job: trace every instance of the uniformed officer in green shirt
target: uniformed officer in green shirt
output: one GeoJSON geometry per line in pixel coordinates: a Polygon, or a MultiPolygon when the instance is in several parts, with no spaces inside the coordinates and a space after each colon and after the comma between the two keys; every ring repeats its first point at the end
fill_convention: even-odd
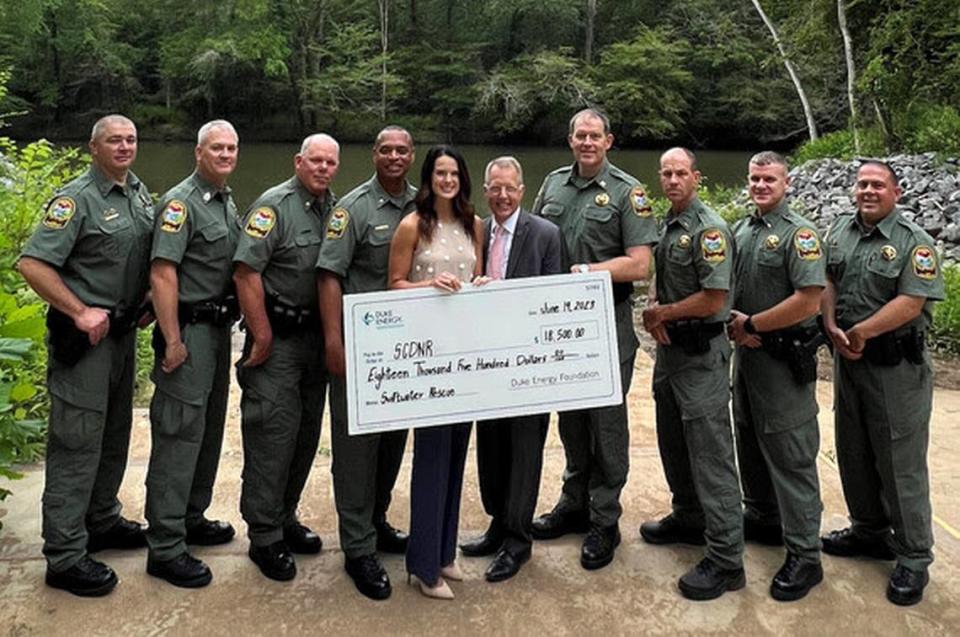
{"type": "Polygon", "coordinates": [[[298,521],[297,507],[318,447],[327,380],[317,296],[315,265],[335,198],[329,187],[339,168],[339,144],[327,134],[307,136],[294,159],[295,176],[263,193],[250,208],[243,225],[234,261],[236,267],[234,277],[247,334],[237,374],[241,390],[241,424],[244,453],[240,509],[248,528],[250,558],[268,578],[284,581],[296,576],[296,566],[292,553],[318,553],[323,545],[319,536],[298,521]]]}
{"type": "Polygon", "coordinates": [[[402,459],[407,436],[407,431],[351,436],[347,432],[347,408],[342,327],[342,294],[386,290],[390,242],[400,220],[413,209],[417,189],[405,179],[414,158],[414,147],[411,135],[404,128],[389,126],[379,132],[373,147],[374,175],[340,200],[329,220],[318,261],[320,307],[323,319],[327,367],[330,374],[333,460],[332,468],[341,545],[345,555],[345,567],[360,592],[373,599],[386,599],[392,593],[389,579],[375,552],[405,553],[407,536],[387,523],[386,513],[402,459]]]}
{"type": "Polygon", "coordinates": [[[231,541],[235,531],[228,522],[208,520],[203,514],[210,504],[220,456],[229,389],[231,341],[231,326],[239,314],[232,282],[233,258],[240,232],[237,211],[226,182],[236,166],[239,140],[233,125],[224,120],[213,120],[200,128],[195,153],[196,171],[163,195],[158,205],[153,240],[151,274],[152,298],[158,324],[154,332],[155,362],[152,377],[156,387],[150,408],[152,443],[146,482],[146,511],[149,552],[146,572],[181,587],[202,587],[212,580],[210,568],[187,552],[187,544],[214,545],[231,541]]]}
{"type": "MultiPolygon", "coordinates": [[[[653,245],[657,242],[656,223],[644,188],[637,180],[608,162],[607,152],[614,142],[607,116],[596,109],[584,109],[570,119],[568,141],[576,163],[556,170],[546,176],[531,211],[558,225],[566,243],[565,272],[609,271],[612,276],[623,395],[629,391],[638,341],[633,326],[632,282],[648,278],[653,245]]],[[[535,539],[552,539],[571,532],[587,532],[581,548],[581,566],[595,570],[609,564],[620,541],[618,522],[623,510],[619,499],[628,474],[629,448],[626,400],[617,406],[559,413],[559,429],[566,456],[562,494],[552,511],[533,520],[531,533],[535,539]]]]}
{"type": "Polygon", "coordinates": [[[137,131],[132,121],[120,115],[107,115],[94,124],[89,145],[92,163],[88,171],[62,188],[48,206],[38,227],[26,246],[17,266],[29,285],[51,306],[48,316],[48,389],[51,399],[43,499],[43,551],[47,561],[46,584],[83,596],[100,596],[109,593],[119,580],[110,567],[89,557],[90,553],[107,548],[137,548],[145,545],[143,527],[120,516],[121,505],[117,497],[126,464],[131,430],[137,324],[147,288],[150,240],[154,218],[148,188],[129,170],[137,154],[137,131]]]}
{"type": "Polygon", "coordinates": [[[672,492],[672,513],[658,521],[645,522],[640,529],[643,540],[656,544],[683,542],[708,545],[706,556],[678,580],[681,593],[689,599],[708,600],[744,586],[741,499],[728,406],[730,345],[723,327],[730,313],[734,248],[726,222],[697,198],[700,175],[693,152],[675,147],[660,156],[660,184],[671,205],[655,255],[656,271],[656,299],[643,313],[644,328],[658,341],[653,381],[658,443],[666,477],[672,492]]]}
{"type": "Polygon", "coordinates": [[[744,496],[744,539],[772,545],[786,544],[787,558],[771,582],[771,595],[782,602],[800,599],[822,580],[819,534],[822,509],[816,463],[820,439],[817,419],[816,382],[816,349],[822,338],[815,320],[825,279],[825,258],[818,231],[810,221],[790,210],[785,196],[789,181],[785,158],[768,150],[752,157],[748,165],[749,194],[757,209],[735,226],[735,287],[729,333],[737,344],[734,367],[733,406],[740,473],[744,496]]]}
{"type": "Polygon", "coordinates": [[[825,328],[835,348],[835,424],[837,459],[852,526],[823,536],[823,552],[839,556],[863,556],[898,562],[888,582],[887,598],[897,605],[912,605],[921,601],[934,554],[927,454],[933,385],[930,359],[925,347],[925,335],[931,325],[933,301],[945,298],[943,275],[931,237],[916,224],[904,217],[896,206],[902,191],[896,174],[890,166],[880,161],[865,161],[858,170],[855,192],[858,213],[838,217],[826,237],[828,281],[821,306],[825,328]]]}

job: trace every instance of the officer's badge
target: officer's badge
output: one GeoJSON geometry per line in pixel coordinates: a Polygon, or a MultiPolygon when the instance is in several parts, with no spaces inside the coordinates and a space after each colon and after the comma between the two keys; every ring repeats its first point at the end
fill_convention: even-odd
{"type": "Polygon", "coordinates": [[[161,219],[161,230],[170,233],[176,233],[180,231],[186,221],[187,215],[187,208],[185,204],[177,200],[172,200],[166,206],[163,211],[161,219]]]}
{"type": "Polygon", "coordinates": [[[74,215],[76,210],[76,205],[74,200],[69,197],[59,197],[49,204],[42,223],[46,227],[57,230],[63,229],[67,225],[74,215]]]}
{"type": "Polygon", "coordinates": [[[344,208],[337,208],[333,210],[327,225],[326,237],[330,239],[338,239],[342,237],[347,228],[349,221],[349,212],[344,208]]]}
{"type": "Polygon", "coordinates": [[[892,261],[896,258],[897,254],[897,249],[893,246],[888,244],[883,246],[880,251],[882,258],[886,261],[892,261]]]}
{"type": "Polygon", "coordinates": [[[929,280],[936,278],[937,274],[937,258],[935,252],[929,246],[921,245],[914,249],[912,257],[913,268],[916,276],[922,279],[929,280]]]}
{"type": "Polygon", "coordinates": [[[780,238],[776,235],[769,235],[765,241],[765,245],[767,249],[772,250],[777,249],[780,244],[780,238]]]}
{"type": "Polygon", "coordinates": [[[814,230],[808,229],[801,229],[796,233],[794,243],[797,254],[800,259],[807,260],[819,260],[822,255],[822,251],[819,238],[814,230]]]}
{"type": "Polygon", "coordinates": [[[596,195],[595,200],[596,205],[601,206],[605,206],[609,203],[610,199],[608,193],[600,193],[596,195]]]}
{"type": "Polygon", "coordinates": [[[680,248],[684,248],[685,249],[689,247],[691,243],[691,236],[684,234],[679,237],[677,244],[680,248]]]}
{"type": "Polygon", "coordinates": [[[648,217],[652,215],[652,208],[643,188],[638,185],[631,190],[630,197],[630,201],[634,211],[639,217],[648,217]]]}
{"type": "Polygon", "coordinates": [[[709,229],[704,232],[701,237],[701,246],[703,259],[708,262],[715,263],[719,263],[724,261],[726,257],[726,243],[722,232],[717,229],[709,229]]]}
{"type": "Polygon", "coordinates": [[[254,211],[250,216],[246,224],[245,229],[245,233],[257,239],[263,239],[271,232],[276,222],[276,213],[271,207],[261,207],[254,211]]]}

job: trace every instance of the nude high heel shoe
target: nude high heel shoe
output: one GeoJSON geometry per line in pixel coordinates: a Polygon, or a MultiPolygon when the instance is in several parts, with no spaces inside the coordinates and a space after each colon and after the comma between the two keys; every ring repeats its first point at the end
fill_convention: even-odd
{"type": "Polygon", "coordinates": [[[438,577],[437,583],[433,586],[428,585],[418,577],[408,574],[407,580],[409,585],[416,581],[422,595],[429,598],[447,600],[451,600],[455,598],[453,591],[442,577],[438,577]]]}
{"type": "Polygon", "coordinates": [[[440,572],[443,578],[452,581],[458,582],[463,581],[464,577],[463,573],[456,561],[455,561],[441,568],[440,572]]]}

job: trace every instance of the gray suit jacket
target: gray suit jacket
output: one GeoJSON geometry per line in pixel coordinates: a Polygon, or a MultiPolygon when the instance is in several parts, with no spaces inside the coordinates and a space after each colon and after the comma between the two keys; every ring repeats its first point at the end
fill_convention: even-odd
{"type": "MultiPolygon", "coordinates": [[[[508,258],[505,278],[519,278],[562,273],[564,243],[556,225],[544,219],[530,214],[521,208],[519,214],[508,258]]],[[[484,223],[483,258],[486,265],[488,254],[493,218],[489,216],[484,223]]]]}

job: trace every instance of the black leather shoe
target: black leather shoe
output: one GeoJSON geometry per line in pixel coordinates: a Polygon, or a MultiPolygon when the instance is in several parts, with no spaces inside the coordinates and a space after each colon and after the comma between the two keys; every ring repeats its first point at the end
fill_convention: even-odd
{"type": "Polygon", "coordinates": [[[531,556],[531,551],[529,548],[518,554],[514,554],[506,549],[501,549],[498,553],[485,572],[485,579],[489,582],[497,582],[509,579],[516,575],[519,571],[522,565],[528,561],[531,556]]]}
{"type": "Polygon", "coordinates": [[[743,524],[743,533],[745,541],[770,546],[783,546],[782,529],[780,525],[763,524],[748,517],[744,517],[743,524]]]}
{"type": "Polygon", "coordinates": [[[289,549],[282,540],[266,546],[260,546],[250,545],[248,553],[250,559],[257,565],[265,577],[278,581],[288,581],[293,579],[297,572],[295,560],[289,549]]]}
{"type": "Polygon", "coordinates": [[[134,549],[141,548],[146,546],[145,526],[141,524],[119,517],[116,523],[109,529],[101,533],[88,535],[87,552],[92,553],[108,549],[134,549]]]}
{"type": "Polygon", "coordinates": [[[883,538],[873,538],[861,536],[854,531],[852,527],[832,531],[826,535],[821,537],[823,552],[831,555],[843,557],[867,557],[880,560],[895,560],[895,555],[887,540],[883,538]]]}
{"type": "Polygon", "coordinates": [[[618,524],[607,527],[591,527],[582,544],[580,561],[583,568],[589,570],[594,570],[604,567],[612,561],[615,551],[621,540],[618,524]]]}
{"type": "Polygon", "coordinates": [[[472,540],[460,544],[460,549],[464,556],[473,557],[479,557],[493,555],[497,553],[503,542],[503,537],[489,528],[484,534],[472,540]]]}
{"type": "Polygon", "coordinates": [[[377,551],[394,554],[405,554],[408,542],[408,535],[405,533],[391,526],[388,522],[384,521],[376,525],[377,540],[376,547],[377,551]]]}
{"type": "Polygon", "coordinates": [[[148,558],[146,570],[149,575],[163,579],[176,586],[187,588],[199,588],[208,585],[212,579],[212,573],[205,563],[185,552],[170,560],[164,561],[153,560],[148,558]]]}
{"type": "Polygon", "coordinates": [[[807,561],[792,553],[787,553],[785,561],[772,580],[770,590],[771,596],[777,601],[794,601],[805,597],[811,589],[823,580],[823,570],[821,564],[807,561]]]}
{"type": "Polygon", "coordinates": [[[555,508],[550,512],[536,518],[532,521],[531,534],[534,539],[541,540],[555,539],[567,534],[576,533],[586,533],[590,530],[589,515],[585,512],[567,512],[559,511],[555,508]]]}
{"type": "Polygon", "coordinates": [[[203,518],[200,523],[187,528],[186,537],[186,542],[193,545],[208,546],[224,544],[229,542],[235,537],[235,530],[230,523],[224,521],[214,520],[203,518]]]}
{"type": "Polygon", "coordinates": [[[304,525],[297,523],[296,524],[288,526],[283,529],[283,535],[284,541],[291,552],[297,554],[314,554],[319,553],[322,549],[322,541],[320,536],[304,525]]]}
{"type": "Polygon", "coordinates": [[[346,559],[345,564],[345,570],[352,579],[358,591],[368,598],[375,600],[384,600],[390,597],[392,590],[388,575],[375,554],[371,554],[353,559],[346,559]]]}
{"type": "Polygon", "coordinates": [[[704,558],[696,566],[681,577],[678,582],[678,586],[683,596],[689,599],[699,601],[710,600],[720,597],[724,592],[742,589],[746,585],[744,568],[730,569],[724,569],[709,558],[704,558]]]}
{"type": "Polygon", "coordinates": [[[693,545],[706,545],[703,527],[693,527],[681,524],[673,514],[669,514],[657,521],[650,521],[642,523],[640,530],[640,535],[645,542],[653,544],[670,544],[681,543],[693,545]]]}
{"type": "Polygon", "coordinates": [[[85,597],[98,597],[106,595],[111,592],[118,583],[118,579],[114,571],[108,566],[85,555],[81,560],[65,571],[57,572],[47,569],[45,579],[47,586],[67,591],[75,595],[85,597]]]}
{"type": "Polygon", "coordinates": [[[927,570],[915,571],[898,564],[891,576],[886,593],[889,601],[900,606],[907,606],[916,604],[922,600],[925,586],[929,583],[929,575],[927,570]]]}

